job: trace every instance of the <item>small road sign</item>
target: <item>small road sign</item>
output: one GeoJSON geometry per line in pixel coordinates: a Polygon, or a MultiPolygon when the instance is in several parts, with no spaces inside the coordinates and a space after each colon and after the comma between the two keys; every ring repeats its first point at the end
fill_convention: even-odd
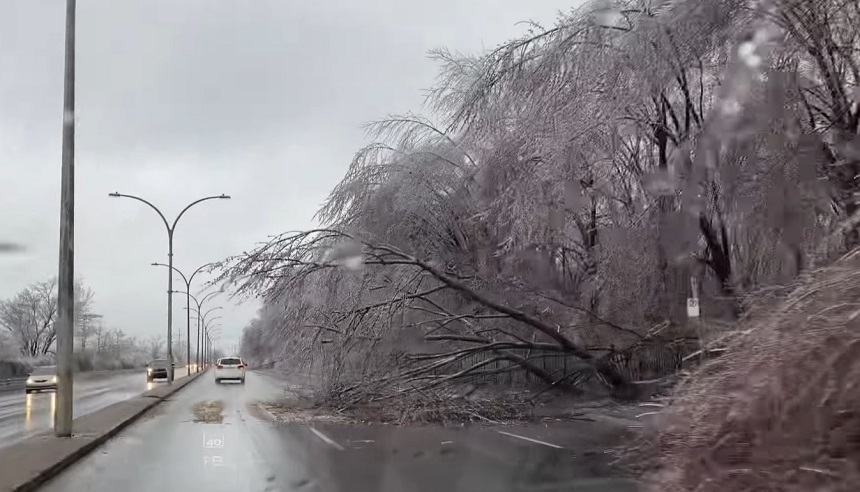
{"type": "Polygon", "coordinates": [[[700,315],[700,311],[699,300],[696,298],[687,298],[687,314],[689,318],[698,318],[700,315]]]}

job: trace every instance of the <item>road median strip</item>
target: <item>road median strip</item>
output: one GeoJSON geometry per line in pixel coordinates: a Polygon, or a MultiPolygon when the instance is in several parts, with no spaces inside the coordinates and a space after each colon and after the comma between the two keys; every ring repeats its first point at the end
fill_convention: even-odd
{"type": "Polygon", "coordinates": [[[0,492],[20,492],[33,491],[94,450],[144,415],[147,411],[161,403],[206,372],[198,373],[178,379],[171,385],[158,386],[135,397],[109,406],[74,420],[72,438],[58,438],[53,436],[52,431],[33,436],[21,442],[0,450],[0,492]]]}

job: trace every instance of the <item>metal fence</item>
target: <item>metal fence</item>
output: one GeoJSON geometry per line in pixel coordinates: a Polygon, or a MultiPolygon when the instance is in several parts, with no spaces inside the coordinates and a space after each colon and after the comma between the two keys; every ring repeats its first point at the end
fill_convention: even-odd
{"type": "Polygon", "coordinates": [[[24,387],[27,377],[18,378],[0,379],[0,391],[10,391],[20,389],[24,387]]]}
{"type": "MultiPolygon", "coordinates": [[[[490,384],[514,386],[527,385],[541,381],[537,376],[512,360],[499,359],[499,355],[492,352],[476,352],[463,357],[433,371],[436,376],[454,375],[476,366],[481,365],[462,377],[461,380],[481,384],[490,384]]],[[[563,353],[516,349],[506,350],[525,359],[532,365],[544,371],[557,380],[583,369],[584,365],[581,359],[573,355],[563,353]]]]}
{"type": "MultiPolygon", "coordinates": [[[[640,381],[661,378],[677,372],[682,368],[683,356],[691,352],[694,347],[687,343],[657,341],[657,342],[635,345],[608,358],[607,362],[620,374],[631,381],[640,381]]],[[[433,371],[436,376],[454,375],[474,368],[462,376],[462,380],[477,383],[516,386],[541,381],[539,377],[524,368],[516,362],[502,358],[499,354],[488,351],[469,354],[433,371]]],[[[594,368],[578,357],[571,354],[546,351],[516,349],[506,351],[527,360],[529,364],[547,373],[556,381],[564,379],[573,385],[588,379],[596,374],[594,368]]]]}

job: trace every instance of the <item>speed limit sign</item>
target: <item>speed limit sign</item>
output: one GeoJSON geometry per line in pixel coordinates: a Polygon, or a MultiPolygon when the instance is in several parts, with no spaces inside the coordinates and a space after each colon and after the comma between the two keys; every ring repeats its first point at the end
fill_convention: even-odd
{"type": "Polygon", "coordinates": [[[699,301],[697,298],[687,298],[687,313],[688,317],[692,318],[696,318],[700,316],[700,312],[699,301]]]}

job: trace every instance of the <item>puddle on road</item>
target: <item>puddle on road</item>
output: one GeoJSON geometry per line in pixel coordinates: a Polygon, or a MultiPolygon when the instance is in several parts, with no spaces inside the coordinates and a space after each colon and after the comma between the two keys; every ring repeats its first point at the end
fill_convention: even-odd
{"type": "Polygon", "coordinates": [[[224,406],[223,402],[219,400],[210,400],[212,401],[199,402],[194,405],[192,409],[195,417],[194,422],[213,423],[222,423],[224,406]]]}

